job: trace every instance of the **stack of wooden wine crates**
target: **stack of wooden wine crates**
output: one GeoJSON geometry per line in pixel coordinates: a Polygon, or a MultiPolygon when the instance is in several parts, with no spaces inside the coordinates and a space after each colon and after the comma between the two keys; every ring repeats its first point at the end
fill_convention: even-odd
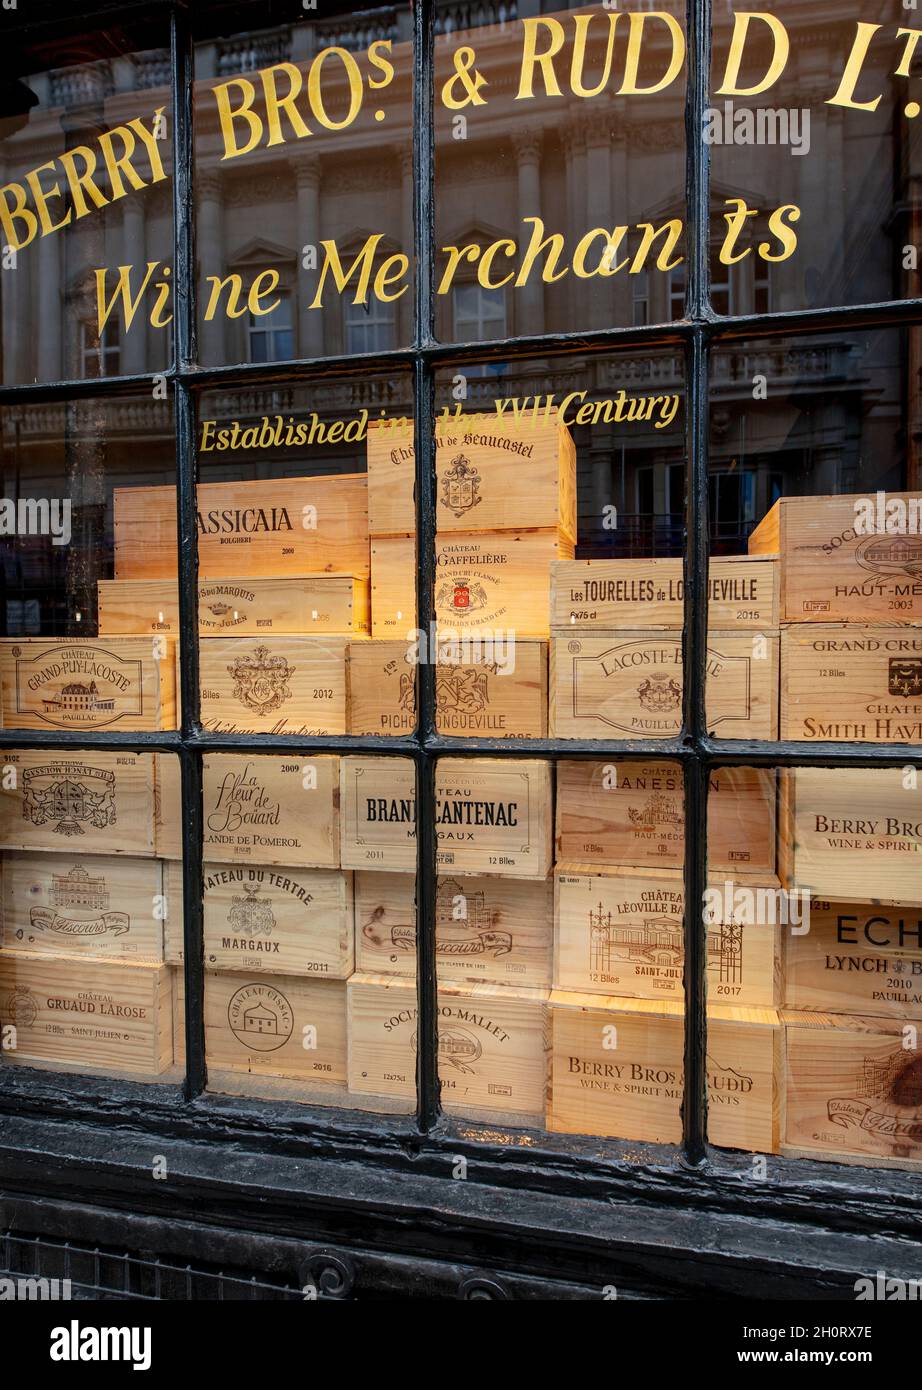
{"type": "MultiPolygon", "coordinates": [[[[11,1059],[155,1077],[183,1059],[181,817],[177,760],[169,755],[96,754],[76,757],[8,753],[2,791],[3,935],[0,969],[18,1035],[11,1059]]],[[[339,758],[315,758],[312,762],[216,757],[204,761],[205,845],[206,1055],[214,1077],[241,1072],[345,1085],[345,979],[353,969],[352,873],[340,869],[339,758]]],[[[198,485],[199,566],[198,608],[202,722],[208,731],[332,735],[348,733],[348,651],[353,638],[367,637],[370,620],[366,476],[362,474],[198,485]]],[[[124,488],[114,491],[115,578],[98,584],[98,638],[3,644],[4,722],[13,727],[174,728],[177,722],[175,652],[179,632],[175,488],[124,488]],[[22,688],[38,690],[31,712],[18,695],[22,688]]]]}
{"type": "MultiPolygon", "coordinates": [[[[576,561],[576,456],[569,432],[551,409],[513,418],[444,412],[437,425],[436,631],[417,632],[413,439],[405,423],[370,426],[367,474],[199,485],[199,599],[202,722],[209,731],[298,734],[399,734],[415,727],[417,662],[435,659],[438,728],[444,735],[669,740],[682,728],[682,564],[674,559],[576,561]]],[[[639,1141],[677,1142],[683,1079],[683,858],[686,829],[680,768],[664,759],[563,761],[548,760],[442,757],[436,769],[438,1042],[444,1105],[466,1116],[639,1141]]],[[[922,1016],[922,789],[912,766],[893,771],[719,768],[710,779],[707,929],[709,1133],[722,1146],[910,1163],[919,1157],[922,1066],[914,1031],[922,1016]],[[759,915],[784,889],[809,896],[809,925],[759,915]]],[[[416,1086],[416,806],[413,762],[387,757],[206,756],[203,760],[206,1058],[218,1088],[252,1075],[304,1097],[410,1107],[416,1086]]],[[[0,790],[1,879],[0,998],[18,1033],[14,1061],[162,1078],[182,1057],[182,827],[177,760],[168,754],[5,752],[0,790]]],[[[914,743],[922,730],[922,602],[921,495],[887,495],[911,520],[904,533],[860,525],[862,498],[783,498],[752,536],[750,555],[711,559],[708,596],[707,725],[717,737],[914,743]]],[[[3,719],[8,728],[173,728],[178,714],[176,490],[138,487],[115,491],[115,579],[98,583],[98,637],[0,643],[3,719]]]]}
{"type": "MultiPolygon", "coordinates": [[[[551,980],[553,767],[547,760],[441,759],[436,778],[438,861],[435,932],[438,976],[439,1066],[444,1106],[470,1117],[543,1124],[548,1066],[547,1003],[551,980]]],[[[436,634],[424,634],[434,645],[438,731],[453,736],[538,738],[547,736],[549,598],[551,565],[573,555],[576,527],[575,448],[554,410],[516,419],[474,414],[441,415],[436,428],[437,518],[435,569],[436,634]]],[[[391,1095],[407,1100],[414,1096],[417,1017],[415,987],[415,816],[413,768],[373,759],[344,758],[342,783],[343,863],[356,870],[356,972],[349,984],[349,1090],[355,1095],[391,1095]]],[[[413,726],[415,672],[406,634],[415,624],[414,455],[411,431],[385,425],[369,429],[368,468],[373,640],[362,647],[360,659],[367,663],[359,696],[356,657],[352,656],[354,732],[386,733],[413,726]]]]}
{"type": "MultiPolygon", "coordinates": [[[[439,647],[436,674],[438,732],[456,736],[545,738],[548,730],[547,650],[550,573],[553,562],[573,556],[576,533],[576,464],[573,438],[554,410],[516,419],[493,414],[440,415],[436,423],[437,525],[435,564],[435,615],[438,635],[424,634],[439,647]],[[497,657],[493,639],[496,634],[514,636],[514,668],[497,657]],[[463,654],[452,655],[455,640],[469,638],[463,654]],[[479,654],[470,644],[485,638],[479,654]]],[[[369,426],[367,450],[373,640],[352,650],[353,732],[387,734],[412,728],[415,721],[415,644],[406,639],[416,625],[414,454],[411,428],[385,423],[369,426]]]]}
{"type": "Polygon", "coordinates": [[[126,751],[77,754],[5,750],[0,795],[0,845],[2,849],[0,984],[4,1029],[16,1029],[4,1037],[4,1060],[74,1070],[154,1078],[173,1065],[170,976],[164,964],[163,927],[168,889],[155,842],[153,755],[126,751]]]}
{"type": "MultiPolygon", "coordinates": [[[[909,1165],[922,1161],[922,1058],[917,1035],[922,1013],[922,792],[915,765],[883,770],[799,768],[780,774],[779,871],[784,887],[808,895],[810,929],[786,930],[784,1030],[786,1070],[785,1151],[909,1165]]],[[[918,743],[922,740],[922,493],[783,498],[750,538],[751,552],[781,552],[781,738],[798,741],[918,743]]]]}
{"type": "MultiPolygon", "coordinates": [[[[554,984],[550,1000],[552,1055],[548,1124],[552,1130],[675,1143],[681,1138],[684,1037],[684,812],[682,774],[679,765],[654,759],[622,762],[564,761],[557,765],[554,984]]],[[[713,773],[709,798],[709,866],[716,897],[707,936],[709,1018],[708,1071],[711,1139],[719,1145],[774,1152],[779,1145],[780,932],[753,925],[721,888],[727,879],[750,891],[777,889],[775,772],[729,767],[713,773]]],[[[682,563],[673,559],[561,562],[552,569],[551,730],[559,736],[664,739],[678,735],[682,719],[682,563]]],[[[763,739],[773,737],[777,695],[777,566],[773,558],[712,560],[710,579],[707,698],[710,726],[763,739]]]]}

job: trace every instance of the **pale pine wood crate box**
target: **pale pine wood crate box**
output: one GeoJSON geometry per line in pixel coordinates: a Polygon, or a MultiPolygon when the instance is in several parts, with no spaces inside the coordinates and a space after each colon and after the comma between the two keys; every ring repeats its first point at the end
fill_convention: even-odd
{"type": "MultiPolygon", "coordinates": [[[[807,497],[784,497],[778,500],[749,537],[749,554],[779,553],[781,572],[781,623],[803,622],[922,623],[922,583],[918,579],[918,563],[922,556],[922,535],[855,534],[856,506],[865,494],[807,497]]],[[[886,498],[918,506],[922,493],[888,493],[886,498]]]]}
{"type": "Polygon", "coordinates": [[[92,639],[28,638],[0,641],[0,693],[3,726],[10,729],[147,732],[177,728],[178,718],[176,675],[176,640],[166,637],[115,637],[92,639]]]}
{"type": "MultiPolygon", "coordinates": [[[[550,992],[552,1056],[548,1127],[551,1131],[674,1144],[680,1143],[684,1044],[683,1005],[670,1001],[636,1000],[566,991],[550,992]]],[[[712,1006],[708,1011],[708,1138],[715,1146],[769,1153],[779,1152],[783,1096],[781,1028],[776,1010],[712,1006]]]]}
{"type": "Polygon", "coordinates": [[[0,778],[0,847],[27,851],[97,853],[117,856],[146,857],[154,856],[154,758],[150,753],[92,751],[68,753],[64,750],[31,750],[7,749],[0,752],[3,766],[11,768],[15,776],[0,778]]]}

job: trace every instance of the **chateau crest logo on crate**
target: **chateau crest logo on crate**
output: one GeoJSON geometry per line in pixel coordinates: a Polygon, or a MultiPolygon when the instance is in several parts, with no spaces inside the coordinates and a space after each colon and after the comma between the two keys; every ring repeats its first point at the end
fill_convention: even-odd
{"type": "Polygon", "coordinates": [[[888,693],[899,698],[914,698],[922,695],[922,658],[889,658],[889,666],[888,693]]]}
{"type": "Polygon", "coordinates": [[[264,1052],[274,1051],[286,1044],[292,1034],[294,1023],[293,1010],[286,996],[277,988],[264,983],[249,983],[236,990],[230,999],[227,1008],[228,1024],[235,1037],[249,1050],[264,1052]]]}
{"type": "Polygon", "coordinates": [[[481,474],[463,454],[459,454],[451,462],[443,477],[442,503],[459,519],[467,514],[483,500],[480,493],[481,474]]]}
{"type": "Polygon", "coordinates": [[[298,668],[290,665],[285,656],[272,656],[266,646],[260,644],[252,655],[239,657],[226,668],[234,682],[233,695],[246,708],[256,713],[265,714],[280,708],[293,695],[289,683],[298,668]]]}
{"type": "Polygon", "coordinates": [[[244,895],[234,895],[228,915],[228,925],[239,935],[256,936],[262,934],[269,938],[276,923],[271,901],[260,897],[260,885],[252,885],[244,883],[244,895]]]}
{"type": "Polygon", "coordinates": [[[475,613],[482,610],[490,600],[483,585],[475,580],[460,579],[458,580],[448,580],[439,586],[436,596],[437,606],[459,612],[468,612],[475,613]]]}
{"type": "Polygon", "coordinates": [[[23,796],[22,817],[36,827],[52,825],[54,832],[69,837],[86,834],[85,825],[102,830],[116,823],[115,791],[116,781],[114,771],[70,761],[23,769],[21,776],[23,796]]]}
{"type": "Polygon", "coordinates": [[[4,1002],[4,1016],[16,1026],[25,1028],[30,1027],[34,1024],[38,1016],[38,1004],[35,997],[28,986],[16,986],[7,996],[4,1002]]]}

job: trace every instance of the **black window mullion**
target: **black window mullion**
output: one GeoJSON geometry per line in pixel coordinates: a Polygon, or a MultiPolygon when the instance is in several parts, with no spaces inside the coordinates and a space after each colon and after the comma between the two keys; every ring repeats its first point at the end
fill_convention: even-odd
{"type": "Polygon", "coordinates": [[[707,873],[707,767],[699,753],[706,734],[707,578],[708,570],[708,345],[705,325],[708,318],[709,171],[708,150],[703,134],[709,80],[711,0],[688,0],[686,11],[688,66],[686,101],[686,188],[689,268],[686,313],[693,326],[686,348],[687,409],[686,538],[684,561],[685,595],[683,646],[683,739],[696,753],[683,766],[685,812],[684,881],[685,898],[684,935],[685,1036],[684,1041],[683,1140],[686,1161],[696,1166],[706,1158],[706,947],[701,908],[707,873]]]}
{"type": "Polygon", "coordinates": [[[171,13],[173,197],[174,234],[173,327],[177,497],[180,664],[179,684],[182,712],[180,727],[181,804],[183,895],[183,966],[185,989],[185,1044],[186,1066],[184,1093],[189,1100],[203,1092],[206,1082],[204,1021],[202,754],[188,742],[199,726],[198,571],[196,501],[195,402],[186,379],[196,357],[192,99],[193,55],[188,11],[180,5],[171,13]]]}
{"type": "MultiPolygon", "coordinates": [[[[426,635],[432,630],[434,577],[436,488],[434,431],[435,413],[434,367],[419,350],[432,344],[434,319],[433,266],[434,100],[434,0],[415,0],[413,7],[413,77],[414,253],[415,272],[413,405],[416,482],[417,624],[426,635]]],[[[435,758],[425,745],[435,735],[435,668],[431,659],[421,661],[417,670],[416,791],[417,861],[417,1123],[424,1134],[435,1124],[439,1113],[439,1086],[437,1056],[437,970],[435,940],[436,883],[435,758]]]]}

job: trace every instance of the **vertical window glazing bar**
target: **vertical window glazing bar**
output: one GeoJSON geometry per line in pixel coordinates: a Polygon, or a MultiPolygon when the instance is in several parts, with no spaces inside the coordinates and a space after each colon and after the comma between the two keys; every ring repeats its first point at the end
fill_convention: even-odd
{"type": "MultiPolygon", "coordinates": [[[[185,8],[175,8],[171,16],[174,254],[174,358],[180,377],[175,384],[175,408],[179,594],[181,733],[184,740],[199,726],[199,700],[195,436],[195,409],[191,393],[181,376],[195,361],[195,322],[192,93],[193,59],[189,17],[185,8]]],[[[204,968],[202,925],[202,828],[201,756],[185,744],[180,755],[181,771],[186,1073],[184,1090],[188,1099],[200,1094],[206,1082],[203,1002],[204,968]]]]}
{"type": "MultiPolygon", "coordinates": [[[[686,541],[684,562],[685,592],[683,655],[685,677],[683,719],[685,740],[697,749],[706,733],[707,586],[708,563],[708,349],[704,326],[708,316],[709,184],[708,148],[702,139],[708,98],[711,38],[711,0],[687,0],[688,82],[686,101],[686,217],[689,267],[686,314],[696,325],[686,351],[687,402],[686,541]]],[[[707,768],[697,758],[684,764],[685,826],[685,1052],[683,1110],[683,1138],[686,1161],[697,1165],[706,1157],[706,953],[702,909],[707,870],[707,768]]]]}
{"type": "MultiPolygon", "coordinates": [[[[418,666],[418,750],[416,762],[417,866],[417,989],[418,993],[417,1114],[419,1129],[426,1133],[438,1119],[439,1091],[437,1055],[437,991],[435,937],[436,882],[435,760],[426,748],[426,742],[435,732],[435,670],[431,654],[418,666]]],[[[413,0],[414,64],[413,115],[415,307],[413,344],[418,349],[433,342],[434,313],[433,301],[434,61],[434,0],[413,0]]],[[[434,376],[431,366],[417,353],[414,362],[414,434],[416,469],[417,591],[417,623],[424,633],[430,633],[434,619],[433,580],[436,493],[434,432],[435,410],[434,376]]]]}

